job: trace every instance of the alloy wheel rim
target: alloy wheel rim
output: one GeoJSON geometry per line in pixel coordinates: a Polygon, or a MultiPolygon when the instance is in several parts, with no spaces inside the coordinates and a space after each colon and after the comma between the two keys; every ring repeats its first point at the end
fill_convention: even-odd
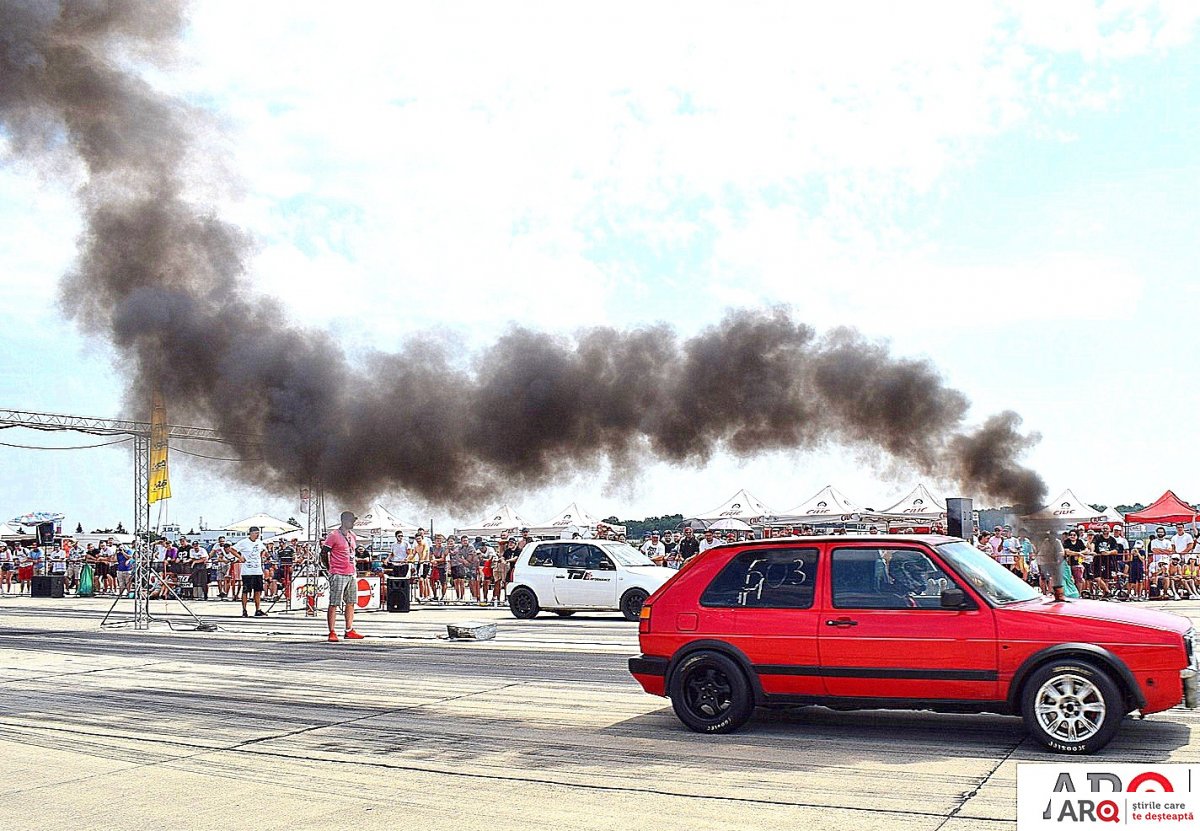
{"type": "Polygon", "coordinates": [[[1044,683],[1038,691],[1035,702],[1035,715],[1040,725],[1047,734],[1055,738],[1072,742],[1086,741],[1098,733],[1105,719],[1107,709],[1101,690],[1089,679],[1074,672],[1055,676],[1044,683]]]}
{"type": "Polygon", "coordinates": [[[720,670],[714,667],[701,667],[690,673],[684,686],[685,697],[690,711],[705,719],[712,720],[720,718],[732,705],[732,687],[727,676],[720,670]]]}

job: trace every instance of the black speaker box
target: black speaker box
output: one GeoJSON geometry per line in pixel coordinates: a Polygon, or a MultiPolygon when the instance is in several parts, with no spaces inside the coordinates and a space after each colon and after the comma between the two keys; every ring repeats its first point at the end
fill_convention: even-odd
{"type": "Polygon", "coordinates": [[[65,597],[64,580],[62,575],[36,575],[32,577],[31,588],[31,597],[61,598],[65,597]]]}
{"type": "Polygon", "coordinates": [[[410,584],[409,579],[390,577],[387,580],[387,588],[386,607],[388,612],[410,613],[410,584]]]}

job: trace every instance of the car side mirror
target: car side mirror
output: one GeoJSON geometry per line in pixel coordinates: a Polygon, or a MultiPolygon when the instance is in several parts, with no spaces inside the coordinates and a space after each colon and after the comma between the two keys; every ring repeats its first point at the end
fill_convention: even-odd
{"type": "Polygon", "coordinates": [[[967,599],[963,590],[956,587],[949,587],[942,590],[940,597],[940,604],[942,608],[959,609],[963,608],[967,606],[967,599]]]}

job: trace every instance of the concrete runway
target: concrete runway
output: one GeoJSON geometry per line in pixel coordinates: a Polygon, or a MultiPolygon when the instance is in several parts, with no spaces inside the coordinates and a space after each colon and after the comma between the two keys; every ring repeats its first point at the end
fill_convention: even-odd
{"type": "MultiPolygon", "coordinates": [[[[716,737],[693,735],[676,720],[666,700],[645,695],[626,672],[625,659],[638,651],[635,625],[609,614],[516,621],[504,610],[422,608],[408,615],[360,614],[357,627],[369,640],[335,645],[323,642],[324,623],[295,613],[245,620],[230,602],[189,604],[221,625],[219,633],[173,631],[159,622],[148,632],[98,627],[111,600],[0,598],[0,829],[405,829],[751,829],[1001,829],[1014,827],[1016,763],[1056,760],[1029,741],[1016,718],[903,712],[836,712],[817,707],[759,713],[740,733],[716,737]],[[495,620],[500,626],[497,640],[480,644],[438,640],[448,621],[495,620]]],[[[1113,762],[1200,762],[1200,714],[1177,709],[1142,721],[1128,720],[1102,757],[1113,762]]],[[[182,628],[191,624],[176,604],[154,603],[152,609],[182,628]]],[[[1173,603],[1165,608],[1199,618],[1200,603],[1173,603]]]]}

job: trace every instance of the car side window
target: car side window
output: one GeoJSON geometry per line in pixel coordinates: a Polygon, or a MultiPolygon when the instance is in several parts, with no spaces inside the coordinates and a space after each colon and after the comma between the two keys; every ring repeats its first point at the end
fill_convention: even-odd
{"type": "Polygon", "coordinates": [[[732,559],[712,581],[701,596],[701,605],[712,607],[779,608],[807,609],[813,606],[817,574],[818,550],[814,548],[759,549],[744,551],[732,559]]]}
{"type": "Polygon", "coordinates": [[[921,550],[880,548],[836,548],[831,554],[832,601],[835,608],[858,609],[941,609],[941,591],[957,584],[921,550]]]}
{"type": "Polygon", "coordinates": [[[555,562],[558,545],[551,544],[549,545],[540,545],[531,553],[529,561],[530,566],[548,567],[552,568],[556,566],[555,562]]]}
{"type": "Polygon", "coordinates": [[[586,548],[586,567],[591,570],[615,571],[616,568],[609,556],[596,546],[588,545],[586,548]]]}
{"type": "Polygon", "coordinates": [[[592,546],[576,543],[563,543],[558,546],[564,552],[561,556],[559,567],[573,569],[585,569],[590,568],[588,563],[589,557],[589,550],[592,546]]]}

